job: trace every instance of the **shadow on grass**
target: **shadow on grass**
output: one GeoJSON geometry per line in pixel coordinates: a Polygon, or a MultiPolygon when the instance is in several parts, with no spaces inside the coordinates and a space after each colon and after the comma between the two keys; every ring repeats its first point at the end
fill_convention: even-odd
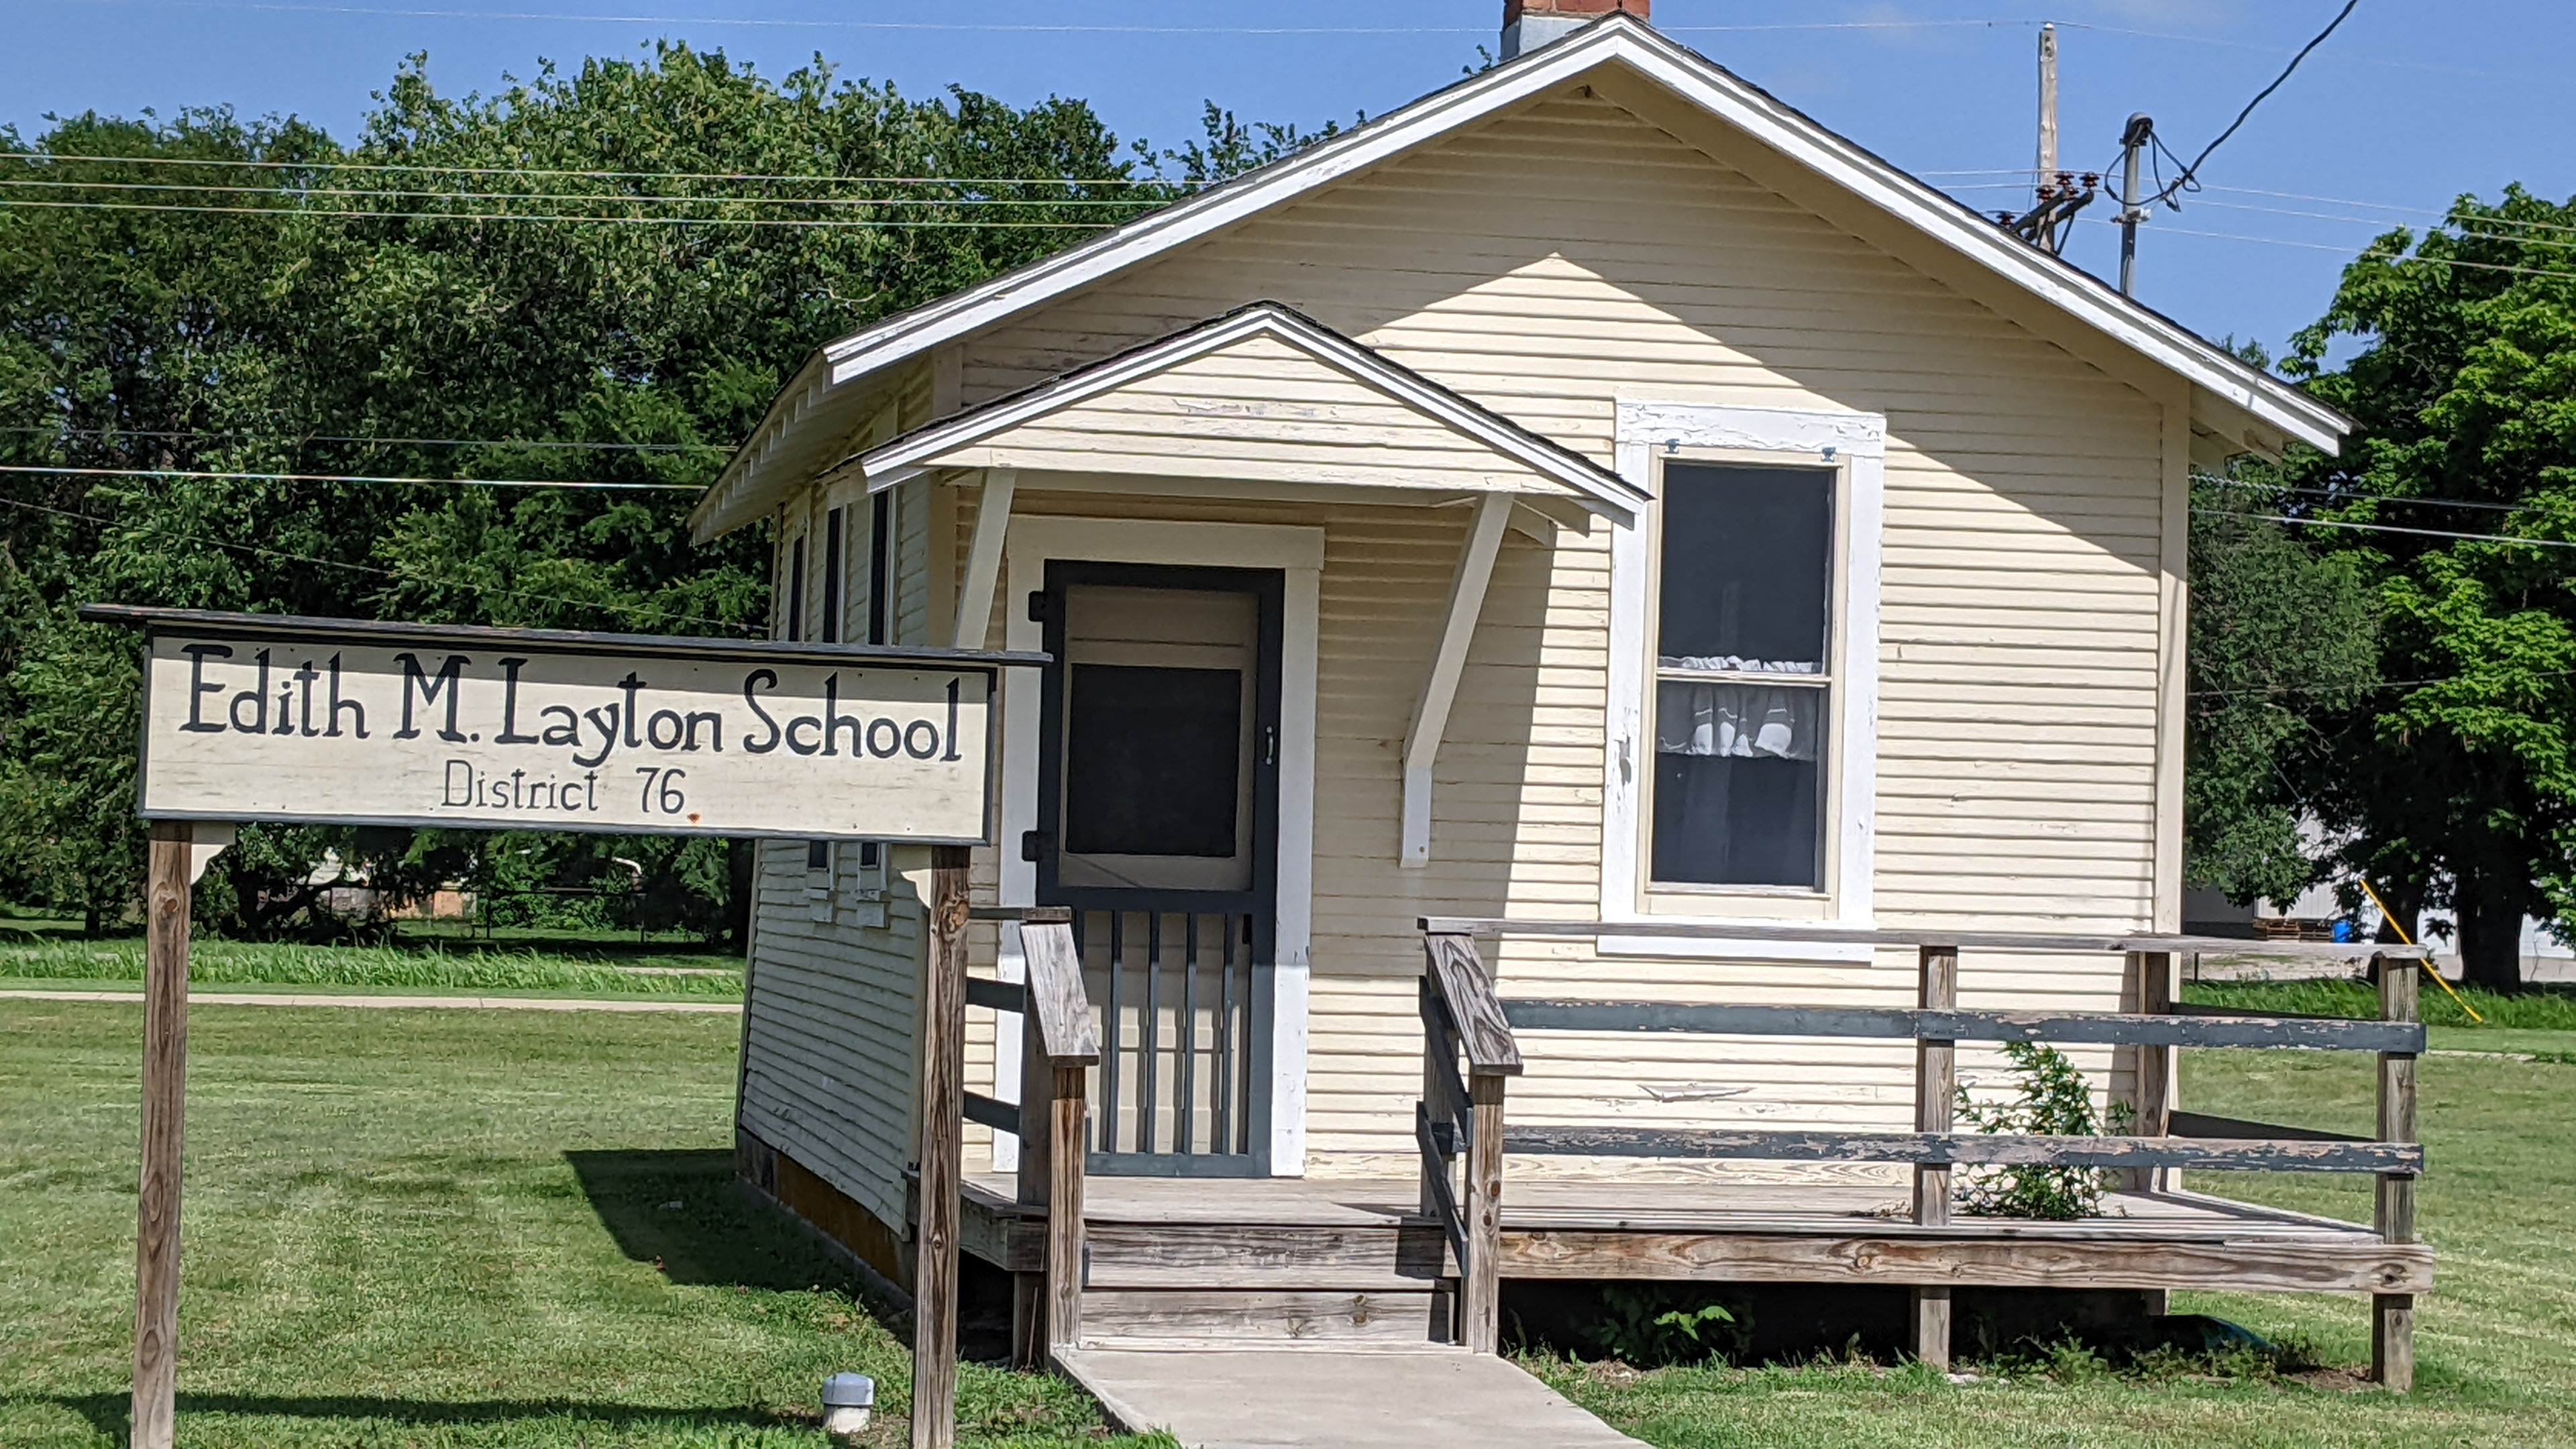
{"type": "MultiPolygon", "coordinates": [[[[569,1151],[565,1155],[603,1226],[629,1260],[650,1263],[674,1284],[744,1287],[785,1293],[827,1289],[846,1293],[908,1349],[914,1324],[907,1308],[888,1299],[876,1284],[824,1246],[816,1233],[737,1183],[733,1153],[713,1149],[688,1151],[569,1151]]],[[[969,1254],[961,1256],[959,1350],[966,1361],[1000,1364],[1010,1360],[1012,1276],[969,1254]]]]}
{"type": "Polygon", "coordinates": [[[729,1286],[787,1292],[829,1287],[859,1294],[863,1288],[855,1274],[788,1218],[751,1197],[737,1182],[732,1152],[710,1149],[665,1151],[626,1150],[572,1151],[564,1154],[601,1223],[629,1260],[651,1263],[675,1284],[729,1286]]]}
{"type": "MultiPolygon", "coordinates": [[[[694,1430],[811,1428],[812,1418],[747,1407],[676,1407],[563,1400],[424,1401],[358,1396],[293,1397],[181,1393],[175,1402],[179,1415],[208,1414],[421,1425],[561,1421],[635,1428],[694,1430]]],[[[121,1393],[72,1396],[30,1396],[14,1400],[23,1403],[50,1403],[85,1418],[100,1434],[122,1443],[129,1431],[130,1394],[121,1393]]]]}

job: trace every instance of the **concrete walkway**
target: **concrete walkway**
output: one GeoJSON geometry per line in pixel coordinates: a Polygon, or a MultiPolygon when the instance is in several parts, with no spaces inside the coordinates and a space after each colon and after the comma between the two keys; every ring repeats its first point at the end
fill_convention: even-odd
{"type": "Polygon", "coordinates": [[[1131,1432],[1170,1431],[1186,1449],[1625,1449],[1639,1446],[1502,1358],[1454,1349],[1383,1346],[1349,1349],[1261,1344],[1140,1349],[1079,1349],[1059,1353],[1061,1367],[1098,1399],[1116,1425],[1131,1432]]]}
{"type": "MultiPolygon", "coordinates": [[[[577,999],[530,997],[418,996],[190,991],[189,1005],[442,1009],[473,1009],[650,1013],[740,1013],[740,1003],[673,1000],[577,999]]],[[[0,999],[75,1001],[139,1004],[144,1000],[142,992],[80,990],[0,989],[0,999]]]]}

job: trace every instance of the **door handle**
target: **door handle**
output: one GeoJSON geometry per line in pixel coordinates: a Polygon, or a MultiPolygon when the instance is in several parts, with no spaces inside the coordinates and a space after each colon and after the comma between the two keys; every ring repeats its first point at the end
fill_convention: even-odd
{"type": "Polygon", "coordinates": [[[1037,830],[1023,831],[1021,843],[1021,857],[1027,863],[1039,863],[1051,844],[1051,837],[1048,832],[1037,830]]]}
{"type": "Polygon", "coordinates": [[[1274,725],[1265,727],[1264,732],[1265,745],[1264,752],[1264,765],[1275,767],[1277,761],[1278,727],[1274,725]]]}

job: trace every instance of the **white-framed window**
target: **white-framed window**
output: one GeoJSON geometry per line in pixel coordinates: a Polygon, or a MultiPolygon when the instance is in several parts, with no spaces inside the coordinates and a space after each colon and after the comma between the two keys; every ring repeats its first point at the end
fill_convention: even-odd
{"type": "Polygon", "coordinates": [[[1648,889],[1746,887],[1822,891],[1826,888],[1825,820],[1829,796],[1836,629],[1832,602],[1842,469],[1834,464],[1724,461],[1674,454],[1658,460],[1651,712],[1652,767],[1646,776],[1648,889]]]}
{"type": "Polygon", "coordinates": [[[1884,422],[1877,415],[1623,398],[1618,405],[1617,462],[1622,475],[1656,495],[1645,519],[1612,535],[1612,703],[1602,889],[1604,919],[1639,919],[1659,915],[1871,921],[1884,422]]]}

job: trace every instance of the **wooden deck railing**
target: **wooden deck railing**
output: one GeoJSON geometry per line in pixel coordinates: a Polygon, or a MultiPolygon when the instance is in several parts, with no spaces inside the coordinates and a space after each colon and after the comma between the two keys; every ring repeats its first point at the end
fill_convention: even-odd
{"type": "MultiPolygon", "coordinates": [[[[2415,1061],[2426,1041],[2417,1013],[2417,947],[2367,946],[2383,959],[2379,1021],[2177,1010],[2169,1000],[2172,960],[2180,953],[2248,949],[2253,943],[2174,936],[2083,936],[1865,931],[1829,926],[1423,920],[1426,955],[1422,1000],[1427,1042],[1424,1095],[1416,1116],[1423,1167],[1422,1210],[1446,1227],[1460,1264],[1460,1339],[1486,1352],[1498,1343],[1499,1198],[1504,1153],[1912,1164],[1914,1222],[1932,1228],[1949,1223],[1954,1167],[2010,1165],[2129,1169],[2138,1188],[2180,1167],[2370,1173],[2379,1179],[2375,1229],[2386,1243],[2414,1242],[2414,1184],[2425,1163],[2415,1130],[2415,1061]],[[1914,1040],[1916,1107],[1913,1132],[1504,1126],[1504,1079],[1523,1069],[1516,1031],[1585,1031],[1914,1040]],[[1919,953],[1915,1009],[1500,998],[1474,944],[1477,935],[1648,935],[1901,946],[1919,953]],[[1958,1042],[2107,1043],[2134,1051],[2133,1136],[1995,1135],[1952,1131],[1958,1042]],[[2370,1139],[2172,1111],[2167,1090],[2171,1051],[2184,1046],[2376,1052],[2380,1064],[2378,1137],[2370,1139]],[[2144,1011],[2112,1013],[1969,1011],[1956,1006],[1960,948],[2127,952],[2144,1011]],[[1467,1166],[1463,1202],[1451,1189],[1448,1172],[1463,1142],[1467,1166]],[[1471,1070],[1462,1094],[1455,1062],[1463,1047],[1471,1070]]],[[[2374,1294],[2374,1374],[2392,1388],[2412,1385],[2412,1295],[2374,1294]]],[[[1926,1284],[1915,1289],[1913,1344],[1921,1360],[1947,1367],[1951,1324],[1949,1288],[1926,1284]]],[[[2353,955],[2351,947],[2263,942],[2265,954],[2353,955]]]]}
{"type": "Polygon", "coordinates": [[[1422,1212],[1442,1224],[1460,1266],[1459,1317],[1463,1341],[1475,1352],[1499,1350],[1499,1199],[1502,1175],[1504,1082],[1523,1070],[1513,1036],[1470,939],[1456,934],[1426,937],[1427,962],[1419,996],[1426,1037],[1423,1101],[1417,1104],[1416,1135],[1422,1158],[1422,1212]],[[1463,1194],[1450,1181],[1451,1164],[1464,1155],[1463,1194]]]}
{"type": "Polygon", "coordinates": [[[931,941],[927,972],[921,1148],[921,1223],[916,1239],[913,1445],[918,1449],[946,1449],[953,1443],[956,1364],[956,1291],[963,1121],[973,1121],[1020,1138],[1016,1199],[1025,1206],[1045,1209],[1047,1229],[1043,1272],[1020,1275],[1015,1283],[1014,1353],[1023,1366],[1039,1367],[1079,1340],[1082,1284],[1085,1129],[1089,1069],[1100,1059],[1098,1034],[1085,993],[1068,911],[1058,908],[970,908],[966,901],[963,849],[935,867],[931,941]],[[1018,1014],[1022,1021],[1021,1101],[1012,1104],[962,1088],[963,1010],[971,1006],[1018,1014]],[[966,976],[964,930],[969,919],[1018,921],[1026,971],[1021,983],[966,976]]]}

